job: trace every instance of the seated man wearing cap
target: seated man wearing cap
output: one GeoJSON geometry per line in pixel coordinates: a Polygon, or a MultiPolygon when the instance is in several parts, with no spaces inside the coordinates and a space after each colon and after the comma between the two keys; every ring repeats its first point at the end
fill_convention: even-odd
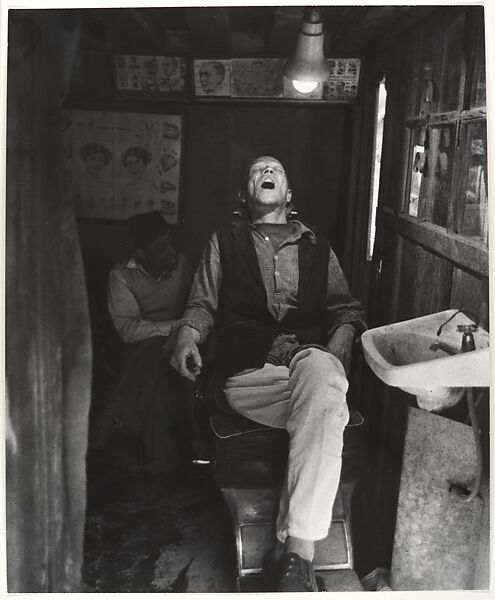
{"type": "Polygon", "coordinates": [[[192,282],[193,271],[185,256],[176,250],[173,229],[158,210],[133,216],[128,219],[128,227],[136,251],[130,259],[116,265],[110,273],[108,287],[108,307],[115,328],[131,351],[120,381],[98,426],[97,444],[107,441],[114,428],[143,437],[146,456],[146,469],[151,472],[170,471],[177,466],[180,454],[178,442],[187,438],[186,413],[190,387],[168,364],[163,355],[163,347],[174,323],[182,314],[192,282]]]}

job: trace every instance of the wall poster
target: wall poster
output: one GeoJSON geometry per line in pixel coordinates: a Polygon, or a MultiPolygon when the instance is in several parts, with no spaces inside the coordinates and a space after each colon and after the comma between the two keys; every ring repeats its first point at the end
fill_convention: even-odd
{"type": "Polygon", "coordinates": [[[185,95],[187,76],[187,62],[184,57],[166,56],[120,55],[115,55],[114,60],[114,72],[115,88],[120,95],[138,96],[144,98],[165,97],[180,97],[185,95]]]}
{"type": "Polygon", "coordinates": [[[329,75],[326,80],[318,84],[314,91],[304,94],[296,91],[291,81],[284,77],[283,70],[287,59],[232,59],[232,98],[285,98],[305,100],[315,100],[327,102],[351,102],[357,99],[360,71],[360,59],[352,58],[338,58],[326,59],[329,69],[329,75]]]}
{"type": "Polygon", "coordinates": [[[175,114],[168,115],[77,110],[64,110],[63,145],[70,195],[75,207],[76,217],[115,219],[125,219],[132,215],[153,210],[161,210],[170,223],[177,224],[179,220],[179,205],[181,174],[182,134],[182,116],[175,114]]]}
{"type": "Polygon", "coordinates": [[[283,96],[283,71],[286,59],[260,59],[232,59],[232,97],[237,98],[278,98],[283,96]]]}
{"type": "Polygon", "coordinates": [[[194,88],[196,96],[225,96],[230,97],[231,93],[231,60],[215,60],[194,60],[194,88]]]}
{"type": "Polygon", "coordinates": [[[338,58],[334,59],[326,59],[330,70],[330,74],[327,80],[322,83],[322,100],[333,101],[350,101],[355,100],[357,96],[360,72],[360,59],[350,58],[338,58]]]}

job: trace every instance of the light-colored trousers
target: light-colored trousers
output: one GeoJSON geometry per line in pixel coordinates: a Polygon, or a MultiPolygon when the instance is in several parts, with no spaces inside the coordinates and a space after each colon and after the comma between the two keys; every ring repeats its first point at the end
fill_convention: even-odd
{"type": "Polygon", "coordinates": [[[326,537],[331,523],[332,509],[339,483],[342,458],[343,432],[349,418],[346,396],[348,384],[342,363],[331,354],[315,348],[307,348],[294,355],[289,367],[266,364],[260,369],[244,372],[227,379],[224,389],[227,400],[235,411],[259,423],[278,428],[286,428],[289,436],[289,451],[287,473],[282,490],[276,527],[277,538],[282,542],[289,536],[315,541],[326,537]]]}

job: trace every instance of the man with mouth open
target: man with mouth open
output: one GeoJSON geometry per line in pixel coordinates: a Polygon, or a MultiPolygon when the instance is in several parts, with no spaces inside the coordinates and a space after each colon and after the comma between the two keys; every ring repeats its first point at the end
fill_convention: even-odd
{"type": "Polygon", "coordinates": [[[277,591],[317,591],[312,563],[316,541],[327,537],[340,476],[343,433],[349,414],[346,402],[347,380],[353,341],[365,328],[362,307],[351,295],[339,263],[327,240],[312,228],[297,220],[287,221],[292,194],[284,168],[278,159],[261,155],[248,166],[240,191],[241,206],[247,217],[231,228],[214,233],[199,264],[184,317],[175,324],[176,344],[170,363],[185,377],[193,381],[202,369],[202,361],[198,346],[203,343],[214,328],[217,335],[214,368],[221,375],[227,400],[235,411],[259,423],[287,430],[289,437],[288,467],[279,506],[274,545],[263,561],[263,574],[270,588],[277,591]]]}

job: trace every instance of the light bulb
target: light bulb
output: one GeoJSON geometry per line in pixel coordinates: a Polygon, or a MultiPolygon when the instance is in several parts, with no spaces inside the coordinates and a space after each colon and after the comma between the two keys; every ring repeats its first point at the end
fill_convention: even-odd
{"type": "Polygon", "coordinates": [[[318,84],[318,82],[314,81],[303,81],[293,80],[292,82],[295,89],[299,92],[305,94],[307,94],[315,90],[318,84]]]}

